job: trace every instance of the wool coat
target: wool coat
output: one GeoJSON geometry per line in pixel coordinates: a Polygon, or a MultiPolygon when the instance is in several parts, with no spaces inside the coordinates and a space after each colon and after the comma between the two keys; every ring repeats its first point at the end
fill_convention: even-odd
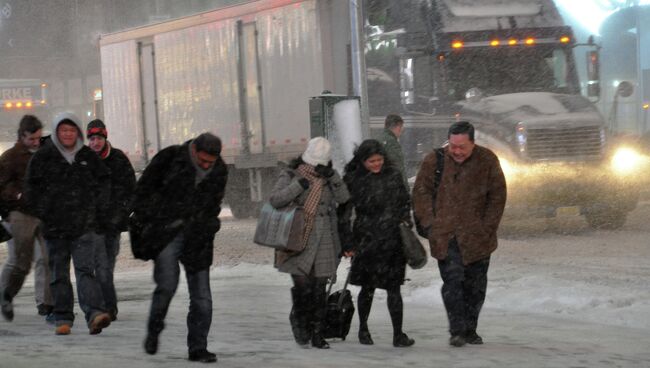
{"type": "Polygon", "coordinates": [[[344,180],[351,194],[351,200],[340,210],[339,227],[345,250],[351,250],[355,252],[350,273],[350,284],[386,289],[404,284],[406,261],[403,251],[403,244],[400,236],[399,225],[401,221],[410,219],[410,204],[409,195],[403,183],[403,177],[397,168],[385,165],[379,173],[371,173],[361,165],[354,171],[346,173],[344,180]],[[350,224],[353,211],[356,215],[352,228],[350,224]]]}
{"type": "MultiPolygon", "coordinates": [[[[316,277],[330,277],[335,276],[341,254],[341,245],[337,228],[337,205],[348,201],[349,197],[348,191],[340,176],[335,172],[333,176],[329,178],[323,187],[313,227],[304,250],[297,254],[288,254],[276,250],[276,267],[282,272],[298,275],[312,275],[316,277]]],[[[276,208],[281,208],[290,204],[304,205],[311,189],[304,189],[298,181],[303,178],[297,171],[298,162],[294,162],[281,172],[269,198],[269,203],[276,208]]]]}
{"type": "Polygon", "coordinates": [[[445,147],[444,168],[435,203],[431,201],[437,160],[435,152],[428,154],[425,158],[417,175],[412,195],[414,217],[427,232],[432,256],[439,260],[443,260],[447,257],[448,243],[451,238],[456,238],[464,264],[469,264],[487,257],[497,248],[497,230],[503,214],[507,195],[505,178],[496,155],[489,149],[476,145],[470,157],[460,164],[453,160],[445,147]]]}
{"type": "Polygon", "coordinates": [[[132,250],[135,257],[144,260],[155,259],[162,250],[178,235],[182,233],[184,238],[184,246],[180,259],[188,273],[195,273],[210,267],[213,261],[214,237],[221,225],[218,217],[225,192],[228,171],[225,162],[219,157],[210,171],[200,182],[196,183],[196,170],[190,155],[190,140],[182,145],[169,146],[156,154],[141,176],[136,185],[134,204],[134,212],[129,222],[132,250]]]}

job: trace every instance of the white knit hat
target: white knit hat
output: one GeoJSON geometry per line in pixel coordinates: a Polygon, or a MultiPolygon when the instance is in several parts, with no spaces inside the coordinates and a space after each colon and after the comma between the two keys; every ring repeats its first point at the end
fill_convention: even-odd
{"type": "Polygon", "coordinates": [[[322,137],[315,137],[309,141],[307,147],[305,151],[302,155],[302,160],[306,163],[310,165],[315,166],[319,164],[326,166],[330,162],[331,145],[328,140],[322,137]]]}

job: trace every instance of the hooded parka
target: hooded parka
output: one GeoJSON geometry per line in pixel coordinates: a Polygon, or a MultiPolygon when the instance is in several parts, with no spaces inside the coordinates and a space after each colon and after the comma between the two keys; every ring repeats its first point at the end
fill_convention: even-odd
{"type": "Polygon", "coordinates": [[[42,220],[45,239],[75,239],[88,232],[96,230],[99,218],[106,210],[109,202],[110,188],[109,171],[95,152],[83,144],[83,129],[77,117],[69,113],[61,113],[54,119],[51,139],[34,154],[28,166],[25,181],[25,196],[27,213],[42,220]],[[74,149],[65,152],[58,140],[56,131],[63,120],[72,121],[78,130],[78,137],[74,149]]]}

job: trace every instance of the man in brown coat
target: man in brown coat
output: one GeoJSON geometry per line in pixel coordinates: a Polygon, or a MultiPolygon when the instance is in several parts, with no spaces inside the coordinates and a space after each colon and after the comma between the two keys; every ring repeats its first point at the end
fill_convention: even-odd
{"type": "Polygon", "coordinates": [[[450,342],[451,346],[462,346],[466,344],[483,344],[482,339],[476,332],[479,313],[485,298],[487,283],[487,273],[491,254],[497,247],[497,229],[504,210],[506,199],[506,182],[497,157],[491,150],[474,144],[474,127],[468,122],[456,122],[450,128],[448,134],[449,145],[444,148],[444,165],[436,196],[434,186],[437,157],[435,152],[426,156],[417,175],[412,197],[415,219],[428,236],[432,256],[437,259],[443,283],[442,294],[449,322],[450,342]]]}
{"type": "Polygon", "coordinates": [[[42,122],[33,115],[26,115],[20,121],[18,131],[18,139],[15,145],[0,156],[0,198],[3,208],[7,213],[3,214],[3,219],[7,215],[13,238],[8,243],[8,256],[0,275],[0,304],[3,317],[9,321],[13,320],[14,314],[12,301],[21,288],[34,260],[35,264],[35,296],[39,314],[47,315],[53,311],[53,302],[49,285],[49,272],[47,264],[47,256],[39,220],[31,215],[24,200],[23,195],[25,173],[29,162],[34,153],[40,146],[42,131],[42,122]]]}

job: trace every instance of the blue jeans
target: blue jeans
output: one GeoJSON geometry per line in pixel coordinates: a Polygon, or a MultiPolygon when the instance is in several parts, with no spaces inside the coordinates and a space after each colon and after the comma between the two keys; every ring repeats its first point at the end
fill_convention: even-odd
{"type": "Polygon", "coordinates": [[[64,324],[72,325],[74,320],[73,308],[74,304],[74,298],[70,276],[70,261],[72,258],[77,284],[77,293],[80,307],[85,314],[85,318],[88,324],[99,314],[105,312],[103,299],[100,286],[95,277],[94,246],[96,234],[93,232],[89,232],[76,239],[46,239],[51,275],[51,281],[50,286],[54,301],[54,313],[57,326],[64,324]]]}
{"type": "MultiPolygon", "coordinates": [[[[154,261],[154,280],[156,284],[152,300],[148,325],[148,333],[158,335],[164,328],[164,322],[169,306],[177,288],[180,274],[179,259],[182,253],[184,245],[182,233],[166,246],[154,261]]],[[[212,301],[209,278],[209,268],[195,273],[186,273],[190,300],[189,312],[187,318],[188,333],[187,344],[190,352],[207,349],[207,336],[211,325],[212,315],[212,301]]]]}
{"type": "Polygon", "coordinates": [[[442,291],[442,298],[446,309],[449,322],[449,331],[452,336],[475,332],[477,328],[479,314],[486,296],[487,280],[487,274],[490,260],[490,256],[467,265],[463,264],[462,257],[456,239],[452,238],[448,244],[448,255],[446,259],[438,262],[440,272],[443,282],[442,291]]]}
{"type": "Polygon", "coordinates": [[[114,283],[114,271],[116,262],[116,258],[119,253],[121,232],[115,232],[96,236],[95,248],[96,276],[101,287],[106,309],[109,313],[117,314],[117,298],[114,283]]]}

